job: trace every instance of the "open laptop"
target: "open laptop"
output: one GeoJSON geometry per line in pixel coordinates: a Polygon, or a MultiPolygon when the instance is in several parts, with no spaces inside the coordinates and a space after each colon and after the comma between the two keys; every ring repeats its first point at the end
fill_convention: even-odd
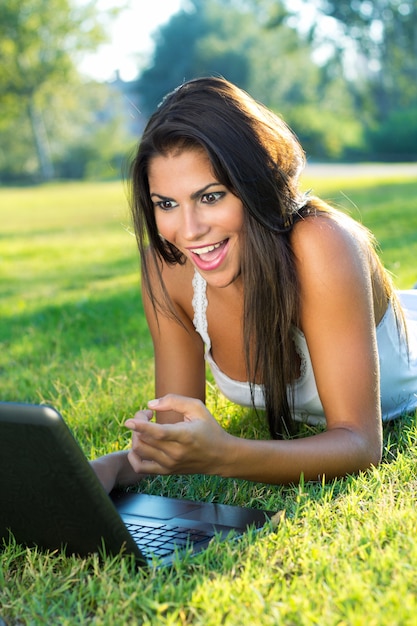
{"type": "Polygon", "coordinates": [[[18,543],[48,550],[63,550],[83,556],[93,552],[118,555],[121,551],[135,556],[139,565],[146,565],[156,557],[159,564],[169,564],[175,554],[185,550],[202,551],[215,535],[224,539],[241,534],[250,527],[261,528],[271,515],[267,512],[249,508],[168,498],[159,496],[115,491],[108,496],[60,414],[51,406],[0,402],[0,547],[13,536],[18,543]]]}

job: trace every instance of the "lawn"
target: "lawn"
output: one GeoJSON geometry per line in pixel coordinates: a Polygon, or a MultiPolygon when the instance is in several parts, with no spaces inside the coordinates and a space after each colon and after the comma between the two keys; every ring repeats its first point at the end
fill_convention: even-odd
{"type": "MultiPolygon", "coordinates": [[[[45,554],[16,545],[5,546],[0,554],[0,625],[74,624],[109,625],[145,624],[248,625],[417,625],[417,509],[416,505],[417,421],[415,416],[406,416],[384,430],[384,459],[378,469],[325,484],[311,483],[281,487],[202,476],[157,478],[144,481],[140,488],[147,492],[253,506],[282,512],[280,523],[228,545],[214,542],[206,553],[164,569],[136,570],[130,559],[118,557],[101,562],[95,554],[86,559],[45,554]]],[[[52,403],[62,412],[88,458],[129,446],[129,439],[122,422],[152,396],[152,349],[142,309],[137,255],[122,182],[60,184],[21,189],[0,189],[0,399],[52,403]]],[[[360,219],[376,234],[383,258],[398,287],[405,288],[417,282],[417,181],[409,177],[374,176],[367,178],[306,178],[303,184],[360,219]]],[[[265,429],[251,412],[228,403],[208,382],[208,406],[230,432],[249,437],[265,436],[265,429]]]]}

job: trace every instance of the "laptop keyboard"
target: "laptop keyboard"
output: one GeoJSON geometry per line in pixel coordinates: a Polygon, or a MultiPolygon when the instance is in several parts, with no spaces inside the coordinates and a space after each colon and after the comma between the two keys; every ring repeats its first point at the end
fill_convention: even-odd
{"type": "Polygon", "coordinates": [[[175,549],[179,549],[197,544],[210,539],[214,536],[214,532],[202,532],[199,530],[178,526],[171,526],[166,524],[154,525],[125,523],[125,524],[137,545],[144,554],[153,555],[160,557],[166,557],[173,553],[175,549]]]}

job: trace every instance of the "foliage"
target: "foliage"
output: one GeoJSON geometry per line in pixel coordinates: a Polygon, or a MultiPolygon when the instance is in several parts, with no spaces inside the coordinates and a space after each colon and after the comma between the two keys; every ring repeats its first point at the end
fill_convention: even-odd
{"type": "Polygon", "coordinates": [[[360,123],[354,115],[354,102],[345,81],[340,67],[334,65],[323,68],[313,62],[311,44],[296,29],[289,26],[291,14],[281,12],[279,25],[270,12],[267,23],[269,25],[259,32],[256,45],[250,51],[251,78],[246,87],[256,98],[281,115],[297,134],[308,156],[323,159],[339,159],[348,148],[360,150],[362,139],[362,131],[360,123]]]}
{"type": "Polygon", "coordinates": [[[227,3],[223,4],[216,0],[205,2],[198,0],[192,0],[187,8],[172,16],[168,23],[160,28],[155,37],[155,51],[149,67],[142,72],[138,85],[142,99],[144,112],[149,115],[166,94],[186,80],[206,74],[219,74],[241,86],[247,84],[248,72],[247,49],[251,44],[254,37],[253,17],[235,9],[227,3]]]}
{"type": "MultiPolygon", "coordinates": [[[[214,541],[207,553],[175,563],[173,567],[138,571],[127,558],[66,557],[59,553],[47,554],[11,543],[0,552],[0,617],[10,626],[45,624],[115,626],[128,624],[230,626],[290,624],[304,625],[365,624],[383,626],[415,624],[417,590],[416,513],[415,509],[417,421],[410,415],[385,428],[384,460],[378,469],[336,481],[279,487],[203,476],[161,477],[144,481],[140,487],[145,492],[238,504],[284,512],[278,527],[268,526],[259,534],[251,533],[228,545],[214,541]]],[[[23,189],[0,189],[0,218],[2,225],[2,273],[0,279],[0,397],[5,400],[47,401],[60,409],[88,457],[128,446],[123,420],[152,395],[152,349],[139,294],[137,254],[134,237],[130,235],[125,196],[120,182],[53,184],[23,189]]],[[[319,179],[312,169],[302,184],[351,210],[356,202],[365,224],[374,229],[391,268],[397,271],[397,284],[406,287],[416,278],[417,228],[414,202],[417,191],[415,176],[393,178],[386,174],[348,178],[330,173],[319,179]]],[[[225,427],[238,436],[263,436],[257,416],[226,401],[208,384],[209,405],[225,427]]]]}
{"type": "Polygon", "coordinates": [[[366,132],[365,137],[370,155],[385,160],[402,158],[412,160],[417,158],[417,151],[411,139],[401,144],[406,122],[402,123],[400,117],[406,117],[411,138],[417,133],[417,118],[415,111],[417,96],[417,66],[416,61],[417,39],[417,0],[313,0],[303,0],[300,15],[307,6],[315,5],[321,13],[327,16],[327,29],[318,27],[321,21],[318,17],[311,26],[311,38],[318,45],[331,45],[334,58],[344,57],[344,69],[351,77],[350,86],[356,100],[356,108],[363,121],[366,130],[371,126],[371,132],[366,132]]]}
{"type": "MultiPolygon", "coordinates": [[[[283,0],[185,0],[182,7],[155,35],[155,51],[137,83],[133,100],[140,100],[140,108],[148,116],[165,95],[186,79],[204,75],[221,75],[236,83],[283,116],[299,137],[310,159],[417,160],[416,137],[417,66],[415,60],[417,45],[417,0],[299,0],[295,3],[283,0]]],[[[126,122],[129,117],[112,85],[83,84],[75,69],[77,60],[83,52],[94,49],[105,38],[105,19],[120,9],[99,13],[95,2],[71,0],[3,0],[0,4],[0,183],[31,182],[52,178],[117,177],[131,142],[126,122]]]]}
{"type": "MultiPolygon", "coordinates": [[[[126,116],[122,95],[110,84],[77,81],[74,79],[70,84],[50,89],[45,85],[45,111],[43,121],[48,137],[48,145],[55,177],[67,179],[98,178],[117,178],[121,176],[122,165],[132,141],[125,122],[126,116]]],[[[29,121],[24,112],[13,111],[14,120],[0,126],[0,181],[7,183],[35,182],[39,180],[38,163],[35,152],[29,148],[32,139],[29,121]]]]}
{"type": "Polygon", "coordinates": [[[367,141],[370,152],[387,161],[399,161],[408,160],[412,161],[417,159],[417,106],[406,109],[393,109],[380,124],[375,124],[367,130],[367,141]]]}
{"type": "Polygon", "coordinates": [[[184,81],[194,77],[206,75],[221,75],[249,92],[257,99],[284,116],[287,122],[294,127],[308,153],[315,156],[339,158],[347,146],[358,147],[361,141],[361,129],[353,114],[353,103],[340,72],[333,68],[331,77],[311,59],[311,44],[291,23],[292,15],[281,1],[268,6],[264,3],[211,0],[193,0],[157,32],[155,51],[149,67],[142,72],[138,85],[145,113],[150,114],[166,94],[184,81]],[[326,117],[316,112],[325,106],[326,117]]]}
{"type": "Polygon", "coordinates": [[[126,122],[126,113],[123,96],[113,84],[89,82],[82,82],[76,90],[72,88],[52,97],[56,114],[50,121],[50,136],[55,139],[52,143],[54,154],[54,162],[57,178],[77,179],[92,178],[99,179],[120,178],[129,147],[133,141],[130,136],[126,122]]]}
{"type": "Polygon", "coordinates": [[[57,95],[68,94],[70,85],[77,86],[76,57],[82,52],[96,48],[105,38],[104,31],[97,17],[93,2],[76,5],[69,0],[3,0],[0,5],[0,102],[4,131],[1,135],[3,147],[0,159],[3,163],[3,176],[16,174],[19,168],[34,173],[39,169],[43,179],[54,176],[52,143],[55,138],[53,126],[57,118],[53,105],[57,95]],[[12,141],[18,143],[21,129],[24,135],[25,145],[23,161],[19,157],[23,151],[21,143],[14,151],[12,141]],[[10,154],[15,162],[9,163],[10,154]],[[27,148],[33,144],[33,151],[27,148]]]}
{"type": "Polygon", "coordinates": [[[384,0],[348,2],[302,1],[295,5],[289,1],[257,0],[191,0],[157,34],[155,52],[148,67],[143,71],[138,84],[146,113],[153,111],[164,95],[185,80],[200,75],[219,74],[236,83],[283,116],[299,137],[309,156],[322,159],[363,158],[381,160],[413,160],[417,154],[413,138],[417,128],[417,118],[414,113],[417,90],[415,55],[417,37],[416,0],[401,2],[384,0]],[[410,131],[409,140],[402,142],[404,124],[399,119],[406,117],[410,131]]]}
{"type": "Polygon", "coordinates": [[[322,11],[336,20],[355,45],[357,52],[365,63],[355,71],[367,73],[379,117],[383,117],[396,107],[408,107],[415,101],[417,72],[415,57],[417,42],[417,0],[357,0],[353,2],[346,0],[328,0],[318,3],[322,11]]]}

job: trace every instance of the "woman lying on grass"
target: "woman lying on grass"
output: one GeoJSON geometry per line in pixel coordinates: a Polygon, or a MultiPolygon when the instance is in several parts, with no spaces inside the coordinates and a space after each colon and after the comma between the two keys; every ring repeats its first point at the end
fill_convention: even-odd
{"type": "Polygon", "coordinates": [[[133,433],[131,450],[108,455],[92,463],[107,490],[118,484],[128,485],[149,474],[213,474],[269,483],[283,483],[340,476],[377,465],[381,457],[381,422],[417,408],[417,291],[396,293],[375,252],[371,234],[352,219],[298,188],[305,157],[299,143],[283,121],[231,84],[221,79],[209,78],[188,81],[165,99],[148,122],[132,167],[133,217],[142,263],[143,297],[155,353],[156,398],[125,424],[133,433]],[[248,440],[227,434],[205,407],[205,372],[206,360],[221,391],[234,403],[265,410],[272,440],[248,440]],[[326,426],[324,432],[303,438],[291,438],[296,420],[326,426]]]}

